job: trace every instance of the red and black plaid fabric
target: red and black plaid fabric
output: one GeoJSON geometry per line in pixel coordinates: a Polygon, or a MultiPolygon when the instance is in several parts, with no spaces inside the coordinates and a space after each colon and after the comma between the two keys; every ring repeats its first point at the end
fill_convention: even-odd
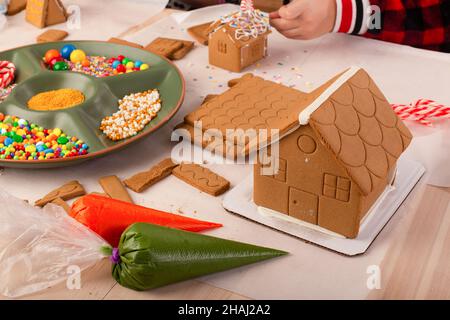
{"type": "Polygon", "coordinates": [[[381,10],[381,30],[369,29],[365,36],[376,39],[397,43],[404,44],[426,49],[446,52],[450,52],[450,0],[370,0],[370,4],[379,6],[381,10]]]}

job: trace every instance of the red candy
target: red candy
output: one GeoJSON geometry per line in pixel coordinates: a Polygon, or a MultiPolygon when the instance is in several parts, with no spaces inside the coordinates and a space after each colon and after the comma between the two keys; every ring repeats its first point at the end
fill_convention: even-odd
{"type": "Polygon", "coordinates": [[[126,72],[126,68],[123,64],[119,64],[121,65],[118,65],[116,69],[118,71],[116,72],[122,73],[126,72]]]}
{"type": "Polygon", "coordinates": [[[125,60],[125,56],[121,55],[120,54],[117,58],[117,60],[122,61],[124,58],[125,60]]]}
{"type": "Polygon", "coordinates": [[[52,69],[56,62],[64,61],[64,60],[61,56],[59,57],[55,57],[51,59],[48,63],[48,64],[51,68],[52,69]]]}

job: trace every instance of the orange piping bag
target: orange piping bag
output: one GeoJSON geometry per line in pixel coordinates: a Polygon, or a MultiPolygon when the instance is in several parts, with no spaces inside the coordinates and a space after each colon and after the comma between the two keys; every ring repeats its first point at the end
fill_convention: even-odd
{"type": "Polygon", "coordinates": [[[117,246],[119,242],[121,235],[130,225],[140,222],[153,224],[188,231],[197,232],[209,229],[221,227],[223,225],[216,223],[203,221],[157,210],[102,196],[90,194],[82,197],[74,202],[71,209],[70,216],[89,228],[100,236],[113,246],[117,246]]]}

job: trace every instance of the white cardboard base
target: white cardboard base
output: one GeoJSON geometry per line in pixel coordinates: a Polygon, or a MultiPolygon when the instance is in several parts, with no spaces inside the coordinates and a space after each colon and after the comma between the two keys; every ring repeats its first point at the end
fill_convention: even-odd
{"type": "Polygon", "coordinates": [[[226,194],[223,201],[223,205],[225,209],[254,221],[332,250],[347,255],[352,256],[364,253],[396,211],[419,180],[426,170],[420,163],[401,157],[398,161],[398,171],[396,180],[393,188],[384,194],[380,199],[371,209],[366,218],[361,225],[358,237],[354,239],[333,236],[311,228],[306,225],[301,225],[284,220],[271,215],[263,215],[255,204],[252,199],[253,189],[253,175],[249,176],[241,183],[226,194]]]}

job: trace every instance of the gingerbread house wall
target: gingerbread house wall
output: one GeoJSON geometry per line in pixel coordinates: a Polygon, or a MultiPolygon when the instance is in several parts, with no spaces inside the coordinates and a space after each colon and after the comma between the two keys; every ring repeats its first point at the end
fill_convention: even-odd
{"type": "Polygon", "coordinates": [[[361,193],[356,184],[352,182],[345,170],[336,160],[326,146],[321,143],[310,125],[301,127],[280,141],[280,166],[278,174],[274,176],[261,176],[261,164],[254,165],[254,200],[257,205],[271,209],[310,223],[318,225],[329,230],[343,235],[349,238],[353,238],[357,236],[359,229],[361,202],[361,193]]]}

